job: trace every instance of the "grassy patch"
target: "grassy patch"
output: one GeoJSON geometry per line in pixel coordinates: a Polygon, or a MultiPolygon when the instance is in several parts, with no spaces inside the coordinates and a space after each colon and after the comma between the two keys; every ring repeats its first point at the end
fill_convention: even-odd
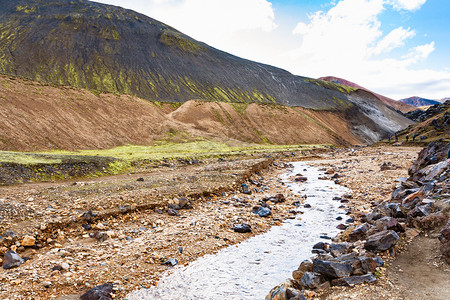
{"type": "Polygon", "coordinates": [[[261,138],[265,144],[253,144],[227,143],[200,139],[187,141],[182,143],[172,142],[170,137],[156,142],[151,146],[129,145],[103,150],[57,151],[28,153],[0,151],[0,185],[34,181],[42,181],[112,175],[133,171],[135,167],[139,167],[163,160],[188,159],[201,159],[228,156],[242,156],[263,153],[271,153],[287,151],[292,152],[324,147],[326,145],[271,145],[269,140],[261,138]]]}

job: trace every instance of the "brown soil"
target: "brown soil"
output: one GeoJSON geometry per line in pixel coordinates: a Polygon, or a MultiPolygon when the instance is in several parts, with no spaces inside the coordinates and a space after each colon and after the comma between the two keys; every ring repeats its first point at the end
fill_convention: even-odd
{"type": "Polygon", "coordinates": [[[352,132],[349,117],[337,112],[317,111],[277,105],[265,105],[251,104],[241,111],[227,103],[188,101],[182,105],[160,104],[125,95],[119,96],[108,94],[95,95],[88,91],[66,87],[54,87],[20,79],[0,76],[0,150],[26,151],[56,149],[74,150],[78,149],[107,148],[128,144],[138,144],[149,145],[155,140],[163,137],[170,131],[181,131],[195,137],[205,137],[221,141],[233,139],[246,142],[259,143],[295,144],[304,143],[315,144],[326,143],[340,145],[356,144],[365,142],[352,132]]]}
{"type": "MultiPolygon", "coordinates": [[[[82,292],[94,286],[108,282],[116,282],[118,289],[118,297],[122,297],[133,289],[155,285],[162,272],[169,267],[160,264],[170,258],[176,258],[180,264],[186,264],[207,253],[214,253],[221,248],[241,241],[255,234],[260,234],[284,219],[293,217],[290,211],[296,198],[277,181],[278,175],[285,171],[283,165],[273,166],[249,177],[267,187],[264,191],[247,195],[240,193],[236,184],[250,174],[249,169],[256,171],[264,160],[229,160],[225,162],[206,161],[202,164],[190,166],[168,166],[139,173],[79,182],[74,186],[71,182],[36,184],[0,188],[2,203],[30,209],[32,215],[25,215],[23,221],[12,217],[6,218],[4,230],[7,223],[21,233],[36,234],[42,249],[21,248],[20,243],[12,246],[23,256],[32,258],[17,269],[0,271],[0,298],[19,299],[45,299],[82,292]],[[160,214],[151,209],[138,209],[120,213],[119,206],[153,203],[153,207],[164,209],[182,195],[187,195],[194,209],[180,210],[181,217],[170,216],[166,213],[160,214]],[[261,198],[281,192],[286,195],[287,201],[273,206],[273,215],[268,218],[260,218],[250,212],[261,198]],[[116,208],[116,213],[106,214],[92,223],[94,229],[87,231],[80,226],[88,222],[76,218],[83,212],[90,209],[99,214],[111,208],[116,208]],[[243,222],[250,224],[253,229],[253,234],[238,234],[230,229],[233,224],[243,222]],[[100,243],[86,234],[96,230],[106,231],[110,238],[100,243]],[[69,221],[64,226],[50,228],[54,217],[69,221]],[[69,270],[52,271],[53,267],[65,263],[69,265],[69,270]],[[36,225],[29,216],[37,217],[36,225]],[[143,182],[135,181],[140,177],[144,178],[143,182]],[[41,224],[50,225],[44,229],[41,224]]],[[[308,293],[308,298],[334,299],[448,299],[448,266],[441,263],[436,250],[437,240],[435,234],[429,237],[419,236],[393,260],[391,257],[383,257],[389,266],[381,270],[382,276],[375,284],[358,286],[353,288],[333,288],[324,293],[308,293]]],[[[353,190],[353,197],[347,205],[353,214],[369,210],[373,204],[389,199],[396,178],[407,176],[407,169],[417,155],[419,148],[380,147],[342,150],[320,155],[314,164],[320,167],[334,168],[340,176],[339,180],[353,190]],[[390,170],[380,171],[379,165],[389,161],[398,166],[390,170]]],[[[303,157],[278,157],[283,160],[312,159],[303,157]]],[[[248,182],[251,189],[258,187],[248,182]]]]}

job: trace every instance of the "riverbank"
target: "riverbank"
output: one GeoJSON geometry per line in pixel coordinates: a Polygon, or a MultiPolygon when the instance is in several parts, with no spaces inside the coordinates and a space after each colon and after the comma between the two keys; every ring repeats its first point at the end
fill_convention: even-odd
{"type": "MultiPolygon", "coordinates": [[[[172,259],[177,259],[178,264],[186,264],[205,254],[214,253],[220,249],[266,231],[272,226],[281,224],[281,220],[294,217],[291,211],[297,199],[278,181],[279,175],[285,171],[285,166],[279,160],[267,170],[258,171],[244,181],[254,193],[250,195],[241,193],[241,187],[234,185],[234,189],[217,189],[235,181],[237,171],[230,167],[226,173],[229,181],[217,175],[224,173],[224,162],[217,162],[199,166],[194,165],[184,169],[172,170],[168,167],[153,177],[148,174],[135,174],[108,180],[102,179],[91,182],[80,182],[72,186],[73,182],[63,186],[53,185],[21,186],[10,188],[0,198],[7,199],[22,199],[27,207],[27,199],[34,198],[29,204],[58,209],[53,203],[59,199],[61,208],[66,203],[77,203],[85,209],[94,204],[101,210],[103,200],[113,199],[123,201],[115,204],[124,210],[124,214],[93,222],[60,229],[45,241],[49,243],[41,248],[25,247],[19,255],[32,258],[18,268],[1,272],[0,297],[12,299],[46,299],[85,291],[94,286],[113,281],[117,289],[117,297],[122,297],[131,291],[141,287],[149,287],[157,283],[163,271],[170,267],[160,264],[172,259]],[[149,199],[155,196],[155,191],[149,192],[152,188],[140,186],[151,182],[163,186],[176,181],[171,194],[160,193],[165,204],[158,207],[127,212],[126,204],[133,199],[149,199]],[[169,204],[180,204],[179,200],[192,188],[203,184],[207,178],[216,178],[208,184],[217,192],[194,199],[187,197],[192,208],[176,210],[181,216],[169,216],[167,209],[169,204]],[[282,193],[287,201],[273,205],[272,214],[269,218],[262,218],[252,212],[252,207],[260,204],[259,200],[282,193]],[[249,223],[253,230],[250,234],[237,233],[230,229],[236,223],[249,223]],[[106,233],[97,239],[88,236],[97,231],[106,233]],[[179,183],[184,187],[180,196],[177,192],[179,183]],[[81,225],[91,225],[92,229],[85,230],[81,225]]],[[[416,158],[419,148],[381,147],[377,148],[360,148],[356,150],[339,150],[328,153],[321,153],[315,165],[324,168],[333,168],[340,177],[339,181],[353,190],[353,197],[347,205],[353,213],[367,209],[367,203],[389,199],[395,179],[407,176],[407,169],[416,158]],[[381,172],[380,166],[389,162],[395,166],[381,172]]],[[[391,290],[381,285],[381,281],[368,289],[375,289],[374,295],[386,290],[392,297],[400,293],[395,284],[391,290]]],[[[344,289],[328,296],[332,298],[348,292],[344,289]]],[[[298,157],[280,157],[282,161],[302,159],[298,157]]],[[[242,162],[236,162],[236,166],[242,166],[242,162]]],[[[233,164],[231,158],[226,164],[233,164]]]]}

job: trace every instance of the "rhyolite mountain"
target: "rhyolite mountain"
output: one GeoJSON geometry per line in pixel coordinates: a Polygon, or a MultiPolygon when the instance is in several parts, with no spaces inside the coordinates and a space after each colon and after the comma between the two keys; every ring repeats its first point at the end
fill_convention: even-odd
{"type": "Polygon", "coordinates": [[[333,83],[351,87],[361,89],[373,94],[374,95],[384,103],[389,106],[393,107],[395,109],[404,113],[415,110],[416,108],[408,103],[404,103],[387,97],[374,92],[355,83],[344,79],[332,76],[325,76],[327,77],[322,77],[318,79],[333,83]]]}
{"type": "MultiPolygon", "coordinates": [[[[50,96],[59,93],[48,88],[44,94],[36,82],[57,87],[70,86],[90,91],[95,94],[108,93],[118,96],[126,94],[148,100],[156,104],[161,102],[184,103],[178,111],[168,112],[177,118],[175,128],[188,119],[191,129],[212,130],[218,127],[204,118],[214,118],[223,125],[234,126],[232,137],[240,140],[265,142],[269,139],[260,136],[267,130],[268,119],[275,114],[259,109],[253,109],[254,116],[244,115],[249,109],[239,116],[246,120],[241,126],[248,126],[252,133],[245,136],[239,135],[243,128],[238,128],[236,120],[227,125],[228,114],[224,117],[217,114],[217,108],[202,106],[205,114],[197,115],[198,105],[192,105],[191,101],[219,103],[274,104],[295,108],[309,109],[303,120],[333,137],[331,143],[369,143],[408,126],[411,122],[383,103],[372,93],[362,90],[328,82],[294,75],[282,69],[236,57],[197,41],[171,27],[151,18],[127,9],[83,0],[25,1],[0,0],[0,73],[32,81],[30,90],[22,80],[18,84],[24,90],[22,94],[10,86],[17,83],[5,78],[3,115],[8,117],[8,125],[0,138],[0,150],[2,140],[8,149],[16,149],[22,146],[14,146],[11,136],[21,136],[17,132],[29,132],[48,121],[48,126],[36,133],[41,140],[50,142],[43,148],[62,148],[55,137],[48,137],[61,131],[59,138],[70,137],[71,133],[82,129],[76,124],[83,124],[87,132],[79,134],[84,140],[88,132],[98,132],[97,137],[103,134],[109,138],[115,135],[110,126],[99,123],[91,109],[82,103],[86,116],[79,111],[73,112],[50,96]],[[18,101],[27,101],[27,105],[21,105],[22,115],[28,115],[27,123],[36,125],[30,128],[21,120],[13,120],[12,116],[17,114],[18,101]],[[48,105],[48,109],[36,114],[38,100],[48,105]],[[75,127],[51,119],[65,115],[64,120],[75,127]],[[334,118],[342,125],[330,125],[329,120],[334,118]],[[349,138],[339,137],[348,130],[349,138]],[[50,114],[49,110],[58,110],[59,114],[50,114]],[[43,122],[44,114],[50,119],[43,122]],[[332,112],[334,117],[324,114],[332,112]],[[194,121],[192,115],[198,116],[194,121]]],[[[289,119],[278,118],[271,129],[274,143],[292,143],[303,142],[301,131],[306,128],[292,117],[298,113],[294,113],[289,119]],[[288,128],[289,139],[283,139],[283,130],[288,128]],[[292,128],[286,125],[298,124],[292,128]]],[[[127,143],[147,143],[151,138],[142,140],[129,137],[127,131],[121,128],[120,139],[111,139],[107,144],[87,139],[81,145],[104,147],[127,143]]],[[[127,111],[107,107],[108,102],[89,98],[89,102],[104,114],[102,120],[122,118],[127,118],[127,111]]],[[[147,108],[133,111],[133,121],[130,116],[119,124],[141,126],[139,113],[147,108]]],[[[155,120],[151,131],[163,133],[163,120],[155,120]]],[[[72,106],[87,94],[81,90],[76,98],[65,98],[72,106]]],[[[34,142],[30,140],[24,148],[31,149],[34,142]]],[[[79,143],[71,146],[81,147],[79,143]]]]}
{"type": "Polygon", "coordinates": [[[400,102],[416,107],[417,107],[429,106],[438,104],[442,103],[439,101],[428,99],[422,98],[417,96],[412,96],[414,97],[411,97],[399,100],[399,102],[400,102]]]}

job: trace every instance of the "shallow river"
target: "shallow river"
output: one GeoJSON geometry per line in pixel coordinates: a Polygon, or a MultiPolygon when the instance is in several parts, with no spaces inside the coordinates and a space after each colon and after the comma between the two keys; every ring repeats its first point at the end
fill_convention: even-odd
{"type": "Polygon", "coordinates": [[[214,255],[207,255],[184,267],[176,267],[168,271],[159,282],[158,286],[133,292],[126,297],[131,300],[144,299],[228,299],[263,299],[272,288],[291,276],[293,270],[297,269],[300,262],[311,257],[312,246],[319,241],[326,241],[319,236],[326,235],[333,237],[338,231],[336,227],[341,221],[337,221],[336,217],[340,215],[345,219],[344,211],[338,208],[342,203],[331,198],[344,194],[347,190],[331,181],[326,181],[317,179],[324,174],[313,167],[308,166],[303,162],[294,162],[294,169],[283,175],[282,180],[299,195],[307,195],[306,203],[310,204],[311,208],[300,208],[305,214],[299,214],[296,219],[285,221],[282,226],[276,226],[264,234],[253,237],[239,244],[225,248],[214,255]],[[299,173],[308,178],[307,182],[303,183],[292,182],[289,178],[299,173]]]}

